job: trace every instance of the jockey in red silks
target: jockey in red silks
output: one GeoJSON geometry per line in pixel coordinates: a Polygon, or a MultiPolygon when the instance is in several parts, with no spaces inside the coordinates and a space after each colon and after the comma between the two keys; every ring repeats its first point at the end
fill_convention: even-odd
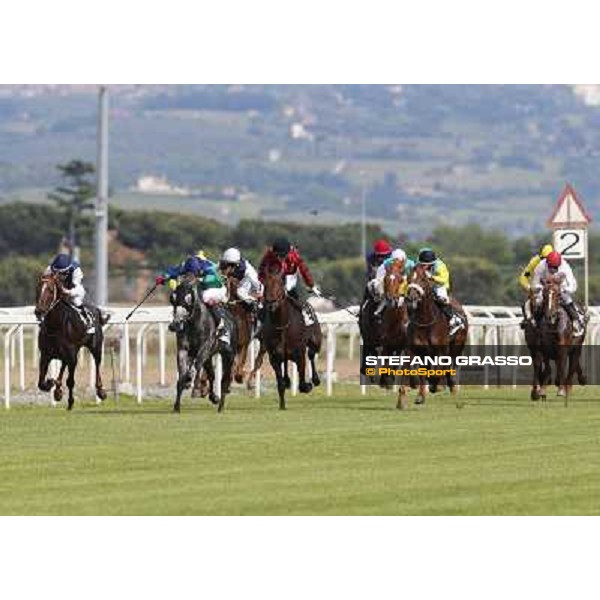
{"type": "Polygon", "coordinates": [[[366,262],[366,278],[368,282],[375,278],[379,267],[383,264],[385,260],[389,259],[392,253],[393,248],[386,240],[380,239],[375,242],[372,249],[365,258],[366,262]]]}

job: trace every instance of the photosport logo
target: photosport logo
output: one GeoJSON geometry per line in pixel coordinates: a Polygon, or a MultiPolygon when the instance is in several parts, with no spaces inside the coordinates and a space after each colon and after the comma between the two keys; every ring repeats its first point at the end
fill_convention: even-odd
{"type": "Polygon", "coordinates": [[[600,358],[599,347],[594,345],[555,347],[536,347],[532,353],[527,346],[518,345],[506,346],[493,346],[474,345],[465,347],[459,356],[448,355],[447,348],[425,354],[412,354],[407,352],[391,355],[366,354],[361,346],[360,384],[365,385],[378,385],[383,377],[387,383],[398,384],[407,383],[410,378],[418,377],[446,379],[449,375],[458,383],[464,385],[531,385],[534,368],[543,368],[545,358],[549,358],[553,374],[556,373],[557,363],[561,365],[565,378],[571,369],[575,375],[579,367],[584,372],[590,385],[600,383],[600,358]]]}

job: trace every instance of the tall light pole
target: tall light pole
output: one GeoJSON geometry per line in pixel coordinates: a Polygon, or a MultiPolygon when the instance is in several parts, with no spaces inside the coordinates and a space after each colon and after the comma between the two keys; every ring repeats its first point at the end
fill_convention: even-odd
{"type": "Polygon", "coordinates": [[[106,306],[108,302],[108,91],[106,86],[101,86],[99,92],[98,120],[97,157],[97,194],[95,208],[96,221],[95,236],[95,272],[96,276],[95,297],[96,303],[100,306],[106,306]]]}
{"type": "Polygon", "coordinates": [[[363,180],[361,184],[361,252],[361,256],[364,258],[367,252],[367,243],[366,220],[366,205],[367,197],[366,182],[364,179],[364,173],[360,172],[363,176],[363,180]]]}

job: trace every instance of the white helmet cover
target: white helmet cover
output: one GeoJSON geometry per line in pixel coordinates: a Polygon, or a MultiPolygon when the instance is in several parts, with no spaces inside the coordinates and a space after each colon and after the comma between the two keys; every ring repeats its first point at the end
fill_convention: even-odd
{"type": "Polygon", "coordinates": [[[406,261],[407,256],[406,255],[405,251],[401,249],[394,249],[390,257],[394,260],[402,261],[406,261]]]}
{"type": "Polygon", "coordinates": [[[236,248],[233,247],[226,250],[223,254],[221,260],[226,263],[237,264],[241,261],[241,255],[240,251],[236,248]]]}

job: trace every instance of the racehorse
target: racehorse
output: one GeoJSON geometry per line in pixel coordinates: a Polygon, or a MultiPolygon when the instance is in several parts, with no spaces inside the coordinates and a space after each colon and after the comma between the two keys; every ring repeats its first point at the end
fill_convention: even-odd
{"type": "Polygon", "coordinates": [[[287,368],[288,360],[294,361],[298,367],[299,383],[298,389],[302,393],[309,393],[313,387],[319,385],[320,381],[315,364],[315,355],[319,352],[321,343],[321,331],[313,312],[315,322],[307,327],[298,300],[293,300],[287,295],[282,274],[280,270],[271,270],[266,273],[264,284],[264,320],[261,333],[261,339],[267,353],[276,377],[280,409],[285,409],[285,390],[291,386],[287,368]],[[307,351],[312,370],[311,383],[306,380],[306,357],[307,351]]]}
{"type": "MultiPolygon", "coordinates": [[[[386,274],[383,281],[383,294],[386,305],[381,321],[380,335],[382,351],[382,355],[387,356],[395,354],[400,355],[407,344],[408,313],[403,301],[402,292],[404,281],[404,262],[393,264],[386,274]]],[[[381,376],[380,384],[385,387],[389,376],[381,376]]]]}
{"type": "Polygon", "coordinates": [[[237,341],[236,356],[234,366],[234,380],[240,384],[244,382],[246,365],[249,345],[252,339],[253,329],[253,315],[245,304],[238,299],[236,291],[239,281],[230,275],[227,279],[228,296],[229,300],[227,306],[234,318],[236,322],[238,334],[237,341]]]}
{"type": "Polygon", "coordinates": [[[94,333],[87,334],[87,327],[77,313],[78,309],[68,302],[59,274],[43,274],[37,283],[35,315],[41,321],[38,337],[38,341],[40,353],[38,387],[42,391],[49,392],[54,385],[54,401],[61,401],[63,396],[62,381],[65,370],[69,369],[66,383],[68,390],[68,410],[72,409],[74,402],[73,390],[75,385],[75,376],[79,351],[83,347],[87,347],[94,359],[96,370],[95,388],[97,397],[104,401],[107,396],[102,384],[101,369],[103,338],[102,326],[106,324],[109,318],[104,318],[97,308],[93,312],[95,329],[94,333]],[[46,378],[50,362],[55,359],[60,360],[62,364],[57,379],[46,378]]]}
{"type": "Polygon", "coordinates": [[[531,400],[546,399],[546,388],[551,378],[551,361],[555,361],[556,369],[555,383],[558,388],[558,395],[567,397],[572,389],[574,375],[577,374],[579,383],[584,386],[587,381],[582,369],[580,361],[583,343],[585,339],[586,331],[585,324],[582,335],[575,337],[571,321],[565,309],[561,306],[560,299],[561,279],[560,275],[547,277],[543,283],[543,287],[540,305],[536,305],[535,296],[532,296],[532,308],[538,316],[538,324],[536,328],[530,325],[525,330],[526,341],[529,348],[533,363],[533,380],[531,394],[531,400]]]}
{"type": "MultiPolygon", "coordinates": [[[[407,345],[409,352],[414,356],[450,356],[454,365],[454,359],[462,353],[467,338],[468,328],[466,316],[461,306],[455,299],[451,300],[453,307],[462,318],[465,325],[450,338],[448,321],[435,300],[433,286],[424,265],[418,264],[411,272],[409,276],[405,302],[408,310],[407,345]]],[[[424,403],[427,393],[426,377],[420,376],[419,391],[416,401],[417,405],[424,403]]],[[[398,409],[407,407],[406,386],[400,385],[398,397],[398,409]]],[[[456,393],[456,384],[452,375],[447,368],[446,383],[451,393],[456,393]]],[[[438,377],[430,377],[430,390],[433,394],[437,391],[438,377]]]]}
{"type": "Polygon", "coordinates": [[[170,301],[174,309],[174,322],[176,327],[178,377],[176,398],[173,410],[179,414],[181,407],[181,397],[184,390],[191,385],[194,369],[198,372],[204,369],[208,380],[208,395],[211,402],[217,405],[218,412],[223,412],[226,396],[230,391],[235,351],[237,344],[237,329],[234,321],[230,325],[230,344],[225,344],[217,338],[217,326],[208,306],[202,301],[194,279],[187,278],[182,281],[170,295],[170,301]],[[216,396],[214,389],[215,373],[211,358],[219,353],[222,360],[222,373],[220,398],[216,396]]]}
{"type": "MultiPolygon", "coordinates": [[[[365,294],[361,304],[358,316],[358,322],[362,343],[362,350],[364,355],[378,355],[382,349],[382,337],[383,321],[374,314],[377,307],[377,303],[368,290],[365,294]]],[[[376,381],[376,376],[371,376],[372,381],[376,381]]]]}

